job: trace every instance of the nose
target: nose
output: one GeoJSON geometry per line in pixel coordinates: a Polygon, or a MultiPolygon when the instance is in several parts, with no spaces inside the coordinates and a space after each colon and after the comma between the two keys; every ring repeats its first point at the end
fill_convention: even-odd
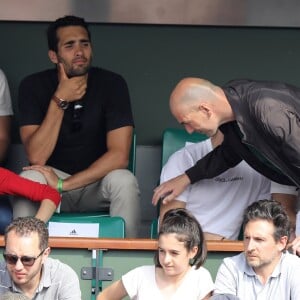
{"type": "Polygon", "coordinates": [[[164,264],[168,264],[171,260],[171,256],[167,253],[166,253],[163,258],[163,262],[164,264]]]}
{"type": "Polygon", "coordinates": [[[253,251],[255,247],[255,244],[253,240],[251,239],[246,240],[244,243],[245,245],[245,249],[249,252],[253,251]]]}
{"type": "Polygon", "coordinates": [[[75,49],[75,55],[78,56],[82,55],[83,53],[83,46],[80,44],[78,44],[75,49]]]}
{"type": "Polygon", "coordinates": [[[191,126],[187,125],[185,125],[185,130],[190,134],[191,134],[195,131],[194,130],[191,126]]]}
{"type": "Polygon", "coordinates": [[[22,269],[23,269],[24,265],[22,263],[20,259],[18,259],[15,265],[15,269],[19,270],[22,269]]]}

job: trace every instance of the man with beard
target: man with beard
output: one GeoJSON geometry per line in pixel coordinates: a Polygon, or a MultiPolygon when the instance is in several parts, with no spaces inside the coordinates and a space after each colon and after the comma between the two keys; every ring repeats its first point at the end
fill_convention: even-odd
{"type": "MultiPolygon", "coordinates": [[[[81,292],[78,278],[75,272],[72,268],[56,259],[49,258],[50,250],[48,243],[48,230],[44,222],[34,217],[24,217],[13,220],[7,227],[5,231],[5,249],[3,255],[4,261],[0,263],[0,299],[13,299],[4,297],[9,292],[25,295],[30,299],[40,300],[43,299],[50,299],[65,300],[69,299],[76,300],[81,300],[81,292]]],[[[15,299],[26,299],[16,297],[15,299]]]]}
{"type": "Polygon", "coordinates": [[[244,252],[236,256],[224,259],[217,273],[214,294],[232,294],[244,300],[265,299],[295,300],[300,298],[300,287],[299,283],[300,269],[300,259],[295,255],[288,253],[286,249],[289,237],[290,227],[290,223],[286,212],[281,204],[273,200],[261,200],[250,205],[246,210],[244,217],[244,252]]]}
{"type": "MultiPolygon", "coordinates": [[[[29,76],[22,81],[19,88],[20,134],[31,166],[24,168],[23,176],[37,181],[46,182],[62,194],[61,211],[70,212],[99,211],[108,210],[112,216],[117,215],[123,217],[126,223],[126,237],[136,237],[139,220],[139,190],[136,178],[127,168],[134,124],[127,85],[124,79],[119,75],[109,71],[91,66],[92,56],[91,35],[87,25],[83,19],[75,16],[66,16],[58,19],[49,26],[47,33],[49,50],[48,55],[51,61],[56,65],[56,69],[46,70],[29,76]]],[[[36,208],[28,200],[19,198],[15,200],[13,209],[14,217],[29,215],[34,215],[36,208]]]]}

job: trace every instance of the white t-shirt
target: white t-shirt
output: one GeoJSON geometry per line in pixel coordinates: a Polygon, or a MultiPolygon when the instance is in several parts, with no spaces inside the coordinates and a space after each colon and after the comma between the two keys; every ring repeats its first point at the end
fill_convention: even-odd
{"type": "Polygon", "coordinates": [[[12,105],[11,100],[10,93],[6,77],[2,70],[0,68],[0,116],[4,116],[13,115],[12,105]]]}
{"type": "MultiPolygon", "coordinates": [[[[156,283],[155,274],[155,265],[150,266],[142,266],[134,269],[122,276],[122,282],[131,300],[165,300],[160,291],[156,283]]],[[[202,299],[215,288],[209,271],[202,266],[198,269],[191,268],[185,276],[177,290],[170,300],[198,300],[202,299]]]]}
{"type": "MultiPolygon", "coordinates": [[[[201,225],[204,231],[220,235],[230,239],[237,239],[242,224],[244,211],[249,205],[258,200],[266,199],[270,199],[270,180],[260,174],[253,169],[244,161],[243,161],[235,167],[228,170],[214,178],[201,180],[191,185],[181,194],[175,199],[186,202],[186,208],[193,213],[201,225]]],[[[161,183],[166,181],[183,173],[209,152],[213,150],[210,138],[206,140],[195,144],[191,144],[174,153],[163,168],[161,175],[161,183]]]]}

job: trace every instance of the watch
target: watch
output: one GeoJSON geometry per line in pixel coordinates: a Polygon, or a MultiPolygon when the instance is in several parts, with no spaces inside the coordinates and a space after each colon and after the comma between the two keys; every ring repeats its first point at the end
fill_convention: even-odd
{"type": "Polygon", "coordinates": [[[52,98],[56,103],[58,107],[62,109],[62,110],[66,110],[68,108],[69,104],[69,102],[60,98],[59,98],[55,95],[53,95],[52,98]]]}

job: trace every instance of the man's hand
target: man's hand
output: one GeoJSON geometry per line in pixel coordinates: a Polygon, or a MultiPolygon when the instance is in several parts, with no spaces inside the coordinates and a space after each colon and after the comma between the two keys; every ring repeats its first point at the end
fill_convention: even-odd
{"type": "Polygon", "coordinates": [[[39,172],[43,174],[46,180],[48,185],[55,189],[57,189],[58,176],[55,173],[52,168],[48,166],[36,165],[33,165],[29,166],[23,167],[23,170],[34,170],[39,172]]]}
{"type": "Polygon", "coordinates": [[[81,99],[85,94],[87,86],[87,77],[86,75],[69,78],[68,77],[63,66],[63,64],[59,63],[58,66],[58,70],[59,84],[55,93],[55,95],[59,98],[60,98],[69,102],[75,101],[81,99]]]}
{"type": "Polygon", "coordinates": [[[154,194],[152,199],[152,203],[153,205],[157,205],[158,201],[163,198],[163,204],[166,204],[174,199],[183,192],[190,183],[190,181],[187,175],[186,174],[182,174],[170,180],[165,182],[156,188],[154,190],[154,194]]]}

